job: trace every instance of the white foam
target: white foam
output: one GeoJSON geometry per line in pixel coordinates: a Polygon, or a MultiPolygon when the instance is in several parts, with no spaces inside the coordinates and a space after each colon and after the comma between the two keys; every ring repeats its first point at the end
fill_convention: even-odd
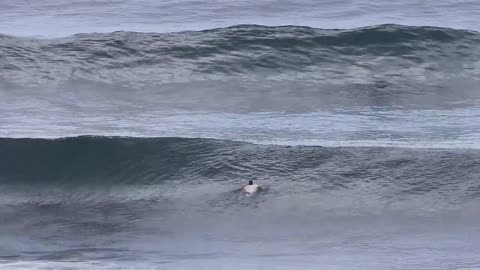
{"type": "Polygon", "coordinates": [[[309,113],[292,114],[271,112],[267,113],[247,113],[243,114],[197,111],[145,111],[119,110],[103,111],[101,116],[94,110],[78,114],[70,109],[46,108],[40,112],[27,110],[24,106],[17,106],[13,102],[0,107],[0,137],[25,138],[55,138],[86,135],[142,137],[174,137],[223,139],[249,142],[261,144],[298,145],[311,145],[335,147],[398,147],[421,148],[457,148],[480,149],[480,107],[473,107],[443,110],[376,110],[368,109],[344,111],[321,111],[309,113]]]}

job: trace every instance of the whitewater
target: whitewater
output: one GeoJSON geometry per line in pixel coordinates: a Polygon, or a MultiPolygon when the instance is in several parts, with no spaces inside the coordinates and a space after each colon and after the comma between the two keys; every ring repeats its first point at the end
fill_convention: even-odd
{"type": "Polygon", "coordinates": [[[0,269],[480,269],[480,238],[478,210],[480,202],[480,71],[480,5],[474,1],[406,1],[398,2],[353,0],[339,1],[116,1],[0,1],[0,269]],[[263,187],[255,196],[245,197],[240,189],[251,180],[263,187]]]}

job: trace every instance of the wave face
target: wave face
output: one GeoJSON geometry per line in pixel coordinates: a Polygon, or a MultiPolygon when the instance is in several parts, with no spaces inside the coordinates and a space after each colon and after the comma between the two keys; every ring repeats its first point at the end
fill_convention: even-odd
{"type": "Polygon", "coordinates": [[[326,211],[377,211],[381,209],[401,207],[413,211],[443,211],[460,207],[478,199],[479,152],[475,150],[447,150],[376,148],[326,148],[322,147],[259,145],[229,141],[202,139],[156,138],[81,137],[51,140],[33,139],[0,139],[0,175],[3,203],[12,204],[56,204],[101,206],[105,204],[145,202],[155,205],[164,200],[191,200],[192,204],[202,208],[220,207],[225,211],[239,203],[235,201],[239,187],[249,180],[255,180],[265,187],[261,201],[267,205],[271,202],[287,202],[286,198],[297,197],[296,202],[326,211]]]}
{"type": "Polygon", "coordinates": [[[410,264],[431,265],[431,251],[445,259],[442,265],[462,265],[477,258],[478,241],[469,240],[477,233],[480,165],[480,152],[476,150],[457,150],[356,147],[337,147],[260,145],[223,140],[171,138],[74,137],[54,140],[0,138],[0,263],[4,269],[35,269],[69,268],[82,269],[164,269],[194,269],[219,265],[236,268],[240,265],[249,269],[261,264],[280,267],[294,258],[299,261],[283,269],[314,269],[325,263],[356,270],[357,257],[351,261],[338,254],[339,248],[367,257],[366,263],[374,265],[372,269],[387,269],[391,262],[397,262],[406,269],[415,269],[410,264]],[[262,186],[262,190],[252,197],[241,195],[240,188],[252,179],[262,186]],[[238,259],[238,252],[278,258],[280,263],[238,259]],[[402,247],[417,247],[412,254],[397,252],[402,247]],[[376,259],[381,253],[387,260],[379,265],[376,259]],[[474,252],[458,252],[458,247],[466,247],[474,252]],[[428,254],[428,259],[418,258],[419,252],[428,254]],[[428,246],[428,252],[419,248],[428,246]]]}
{"type": "Polygon", "coordinates": [[[339,84],[370,85],[383,91],[393,92],[397,89],[410,87],[414,90],[421,86],[441,86],[459,80],[466,80],[479,79],[478,66],[480,59],[480,35],[475,32],[442,28],[386,25],[348,30],[326,30],[295,26],[271,27],[252,25],[240,25],[232,27],[194,32],[183,32],[166,34],[123,32],[104,34],[78,34],[68,38],[46,40],[0,36],[0,50],[2,61],[0,65],[1,83],[12,86],[66,85],[78,82],[109,86],[133,88],[149,88],[170,83],[182,83],[194,81],[240,79],[248,81],[301,81],[312,84],[331,85],[339,84]]]}

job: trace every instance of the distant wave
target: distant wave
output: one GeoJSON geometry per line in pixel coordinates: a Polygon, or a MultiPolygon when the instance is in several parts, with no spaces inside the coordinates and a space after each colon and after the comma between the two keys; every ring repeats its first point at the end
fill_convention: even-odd
{"type": "MultiPolygon", "coordinates": [[[[326,198],[338,192],[345,201],[345,196],[362,200],[377,200],[382,204],[398,203],[408,199],[432,202],[434,207],[448,207],[465,203],[480,196],[480,185],[478,181],[480,152],[473,150],[450,150],[371,148],[326,148],[322,147],[259,145],[230,141],[202,139],[162,138],[80,137],[53,140],[35,139],[0,139],[0,181],[2,189],[2,202],[14,203],[20,190],[23,197],[22,202],[47,203],[51,202],[80,203],[85,200],[96,203],[111,199],[118,203],[130,200],[156,200],[168,197],[169,192],[176,190],[182,194],[195,197],[197,192],[213,192],[204,196],[211,203],[227,206],[238,190],[249,179],[255,180],[268,188],[261,200],[269,200],[281,195],[294,195],[299,200],[308,199],[311,193],[326,198]],[[214,185],[224,191],[219,193],[198,187],[214,185]]],[[[327,208],[337,205],[322,205],[327,208]]]]}
{"type": "Polygon", "coordinates": [[[269,27],[256,25],[240,25],[196,32],[160,33],[115,32],[106,34],[78,34],[67,38],[53,39],[34,39],[0,35],[0,85],[12,87],[27,87],[49,85],[87,84],[91,86],[119,86],[133,88],[147,88],[169,83],[187,82],[202,80],[224,80],[236,78],[253,81],[263,78],[274,80],[298,80],[336,84],[340,83],[360,83],[367,81],[381,88],[404,84],[411,85],[417,83],[428,85],[449,78],[479,79],[478,64],[480,60],[480,34],[476,32],[443,28],[384,25],[347,30],[327,30],[296,26],[269,27]]]}

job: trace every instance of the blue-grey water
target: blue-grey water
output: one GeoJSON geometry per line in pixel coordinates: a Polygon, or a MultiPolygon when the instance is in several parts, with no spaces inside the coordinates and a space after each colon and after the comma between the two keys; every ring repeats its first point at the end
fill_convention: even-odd
{"type": "Polygon", "coordinates": [[[480,269],[480,219],[478,215],[480,197],[480,4],[474,1],[327,1],[61,1],[0,1],[0,269],[480,269]],[[253,197],[242,196],[239,189],[251,179],[264,188],[253,197]]]}
{"type": "Polygon", "coordinates": [[[428,0],[424,1],[406,0],[394,2],[378,0],[322,0],[318,1],[308,0],[294,1],[290,0],[274,1],[262,1],[236,0],[216,1],[168,0],[164,1],[142,0],[127,1],[123,0],[84,0],[72,1],[50,0],[34,1],[26,0],[10,1],[2,0],[0,4],[0,33],[14,35],[29,36],[60,37],[80,33],[123,31],[154,32],[175,32],[187,30],[202,30],[242,24],[279,25],[289,25],[308,26],[326,29],[351,28],[391,23],[398,24],[420,26],[428,25],[461,29],[480,30],[480,10],[476,0],[428,0]]]}

